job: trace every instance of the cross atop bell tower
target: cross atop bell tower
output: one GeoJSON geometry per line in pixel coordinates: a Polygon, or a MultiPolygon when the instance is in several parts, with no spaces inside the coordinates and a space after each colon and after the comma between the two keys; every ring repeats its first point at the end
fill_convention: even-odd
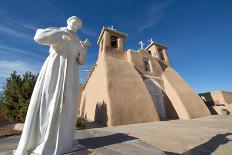
{"type": "Polygon", "coordinates": [[[145,45],[141,40],[139,43],[141,48],[139,49],[143,49],[144,44],[145,45]]]}
{"type": "Polygon", "coordinates": [[[118,31],[112,26],[110,27],[103,27],[98,40],[97,43],[99,46],[99,53],[102,52],[124,52],[124,41],[127,37],[128,35],[124,33],[118,31]]]}

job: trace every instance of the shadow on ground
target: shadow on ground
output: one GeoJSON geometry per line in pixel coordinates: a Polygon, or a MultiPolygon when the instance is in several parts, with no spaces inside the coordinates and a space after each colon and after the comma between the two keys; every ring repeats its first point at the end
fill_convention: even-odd
{"type": "MultiPolygon", "coordinates": [[[[214,152],[215,152],[220,145],[223,145],[229,142],[230,141],[232,141],[232,138],[229,139],[228,136],[232,135],[232,133],[227,133],[223,134],[218,134],[210,139],[206,142],[191,149],[183,153],[182,155],[210,155],[214,152]]],[[[179,154],[174,152],[170,152],[164,151],[167,155],[181,155],[179,154]]]]}
{"type": "Polygon", "coordinates": [[[78,140],[80,144],[92,149],[97,148],[98,148],[110,145],[124,142],[133,140],[137,139],[137,138],[129,136],[125,134],[120,133],[116,133],[118,134],[114,134],[100,137],[94,137],[82,139],[78,139],[78,140]]]}

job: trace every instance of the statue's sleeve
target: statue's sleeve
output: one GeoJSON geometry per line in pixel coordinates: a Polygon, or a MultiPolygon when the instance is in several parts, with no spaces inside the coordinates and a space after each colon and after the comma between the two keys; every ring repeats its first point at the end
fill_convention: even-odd
{"type": "Polygon", "coordinates": [[[84,65],[86,63],[87,49],[88,48],[84,47],[81,43],[81,49],[79,55],[78,53],[77,62],[79,65],[84,65]]]}
{"type": "Polygon", "coordinates": [[[37,29],[36,34],[35,32],[34,40],[39,43],[45,45],[57,45],[61,44],[62,40],[62,39],[64,32],[58,28],[47,28],[45,29],[37,29]]]}

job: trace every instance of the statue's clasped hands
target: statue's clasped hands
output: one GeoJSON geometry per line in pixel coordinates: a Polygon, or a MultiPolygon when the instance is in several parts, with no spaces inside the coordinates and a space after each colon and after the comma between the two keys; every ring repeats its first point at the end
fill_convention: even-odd
{"type": "Polygon", "coordinates": [[[82,46],[84,46],[86,48],[90,46],[91,44],[87,38],[85,41],[81,41],[82,46]]]}

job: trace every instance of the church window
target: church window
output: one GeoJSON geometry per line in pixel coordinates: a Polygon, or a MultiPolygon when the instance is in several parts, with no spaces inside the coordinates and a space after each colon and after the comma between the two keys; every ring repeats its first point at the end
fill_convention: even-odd
{"type": "Polygon", "coordinates": [[[165,60],[164,57],[162,50],[164,50],[162,48],[158,48],[158,51],[160,55],[161,60],[165,60]]]}
{"type": "Polygon", "coordinates": [[[152,54],[152,53],[149,49],[148,52],[151,56],[152,54]]]}
{"type": "Polygon", "coordinates": [[[113,48],[117,48],[118,46],[117,39],[119,38],[112,36],[111,37],[111,47],[113,48]]]}
{"type": "Polygon", "coordinates": [[[144,59],[144,67],[145,71],[150,71],[150,68],[149,59],[144,59]]]}

